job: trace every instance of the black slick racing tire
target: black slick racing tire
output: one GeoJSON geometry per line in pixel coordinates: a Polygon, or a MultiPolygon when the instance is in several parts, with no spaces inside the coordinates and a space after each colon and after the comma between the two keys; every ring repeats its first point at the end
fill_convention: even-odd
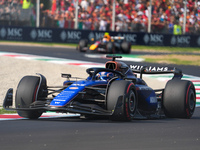
{"type": "Polygon", "coordinates": [[[79,44],[78,48],[80,52],[85,52],[87,51],[83,49],[86,48],[87,48],[87,40],[83,39],[79,41],[79,44]]]}
{"type": "Polygon", "coordinates": [[[124,40],[121,44],[121,48],[123,53],[128,54],[131,52],[131,44],[125,41],[124,40]]]}
{"type": "MultiPolygon", "coordinates": [[[[15,104],[16,108],[29,108],[30,104],[36,101],[36,94],[37,92],[40,79],[39,77],[33,76],[26,76],[22,78],[18,85],[15,98],[15,104]]],[[[22,117],[31,119],[35,119],[39,118],[42,114],[43,113],[42,111],[34,110],[27,111],[17,110],[17,113],[22,117]]]]}
{"type": "Polygon", "coordinates": [[[106,45],[106,52],[109,54],[115,54],[115,48],[113,42],[108,42],[106,45]]]}
{"type": "Polygon", "coordinates": [[[192,82],[190,81],[177,79],[173,79],[173,80],[168,81],[165,88],[163,98],[163,102],[164,112],[167,117],[174,118],[191,118],[194,112],[196,103],[196,97],[195,88],[192,82]]]}
{"type": "Polygon", "coordinates": [[[110,118],[111,120],[120,121],[131,121],[133,118],[135,114],[137,107],[137,97],[135,87],[133,83],[129,81],[120,80],[112,82],[109,88],[107,95],[107,110],[112,111],[113,113],[110,118]]]}

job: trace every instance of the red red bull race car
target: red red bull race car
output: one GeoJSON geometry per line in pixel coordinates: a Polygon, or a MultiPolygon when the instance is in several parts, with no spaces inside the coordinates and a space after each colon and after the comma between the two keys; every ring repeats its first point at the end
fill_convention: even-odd
{"type": "MultiPolygon", "coordinates": [[[[77,48],[80,52],[100,53],[106,53],[111,54],[120,53],[129,54],[131,51],[131,43],[126,41],[124,38],[124,37],[115,36],[111,36],[111,38],[109,40],[105,38],[99,39],[101,40],[96,41],[92,44],[89,47],[88,40],[84,39],[80,40],[78,45],[77,48]]],[[[92,40],[93,42],[93,39],[92,40]]]]}

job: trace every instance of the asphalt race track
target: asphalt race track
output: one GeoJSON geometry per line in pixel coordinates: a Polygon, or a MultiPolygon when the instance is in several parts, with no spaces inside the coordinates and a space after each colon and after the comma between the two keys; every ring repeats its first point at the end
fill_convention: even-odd
{"type": "MultiPolygon", "coordinates": [[[[105,119],[99,119],[93,120],[81,119],[77,117],[53,118],[44,118],[37,120],[23,120],[1,121],[0,124],[0,149],[3,150],[58,150],[62,149],[75,150],[113,150],[111,149],[120,150],[172,150],[170,149],[179,150],[200,150],[200,108],[196,108],[195,113],[191,119],[173,119],[169,118],[150,120],[134,120],[130,122],[115,122],[105,119]]],[[[10,46],[5,46],[1,45],[1,51],[25,53],[46,56],[50,56],[64,58],[86,60],[83,56],[83,54],[73,50],[61,48],[32,47],[10,46]]],[[[191,67],[183,66],[179,66],[183,71],[185,73],[198,76],[199,67],[189,66],[191,67]]],[[[104,62],[107,60],[99,59],[94,59],[98,62],[104,62]]],[[[95,61],[91,58],[86,61],[95,61]]]]}
{"type": "MultiPolygon", "coordinates": [[[[57,57],[59,58],[72,59],[86,61],[97,62],[101,63],[105,63],[107,60],[100,58],[88,58],[84,57],[84,53],[82,53],[78,52],[75,48],[65,48],[59,47],[61,48],[51,47],[41,47],[33,46],[35,47],[28,46],[24,46],[6,45],[0,45],[0,51],[9,52],[16,52],[21,53],[38,55],[43,56],[57,57]]],[[[187,66],[181,65],[183,66],[173,65],[167,65],[167,66],[175,67],[180,68],[183,72],[183,73],[192,75],[196,76],[200,76],[200,71],[199,67],[195,66],[187,66]]],[[[158,66],[162,66],[162,64],[157,65],[157,64],[148,63],[134,62],[125,62],[129,65],[149,65],[158,66]]],[[[142,52],[140,53],[136,53],[132,52],[132,54],[140,55],[145,53],[142,52]]],[[[164,66],[166,66],[166,65],[165,63],[164,66]]]]}
{"type": "Polygon", "coordinates": [[[131,122],[114,122],[107,120],[84,120],[77,118],[62,118],[31,120],[0,121],[0,128],[1,132],[0,141],[0,146],[2,150],[47,150],[63,149],[76,150],[113,150],[111,149],[120,150],[172,150],[170,149],[179,150],[199,150],[200,144],[200,132],[199,128],[200,120],[200,109],[196,109],[194,116],[190,119],[168,119],[146,120],[134,120],[131,122]]]}

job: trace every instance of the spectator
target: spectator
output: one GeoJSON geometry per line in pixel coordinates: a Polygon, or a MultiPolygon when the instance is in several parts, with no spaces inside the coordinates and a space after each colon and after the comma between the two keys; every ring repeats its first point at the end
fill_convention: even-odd
{"type": "Polygon", "coordinates": [[[171,34],[173,34],[174,30],[174,25],[173,20],[170,20],[168,24],[168,32],[171,34]]]}
{"type": "Polygon", "coordinates": [[[181,35],[182,34],[182,30],[180,25],[179,25],[177,21],[174,23],[173,30],[174,28],[173,33],[175,35],[181,35]]]}
{"type": "Polygon", "coordinates": [[[123,24],[122,20],[118,19],[116,23],[115,22],[116,26],[116,30],[117,32],[122,31],[123,31],[123,24]]]}
{"type": "Polygon", "coordinates": [[[97,17],[93,19],[93,24],[92,22],[93,28],[94,30],[98,30],[99,28],[99,22],[98,24],[99,21],[97,17]]]}
{"type": "Polygon", "coordinates": [[[81,7],[83,10],[87,10],[88,6],[88,4],[87,0],[82,0],[80,6],[81,4],[81,7]]]}
{"type": "Polygon", "coordinates": [[[195,32],[196,34],[200,34],[200,21],[197,21],[195,24],[195,32]]]}
{"type": "Polygon", "coordinates": [[[52,13],[53,14],[54,14],[57,8],[56,0],[52,0],[52,11],[51,9],[52,13]]]}
{"type": "Polygon", "coordinates": [[[106,31],[107,22],[105,17],[101,17],[99,25],[99,30],[102,31],[106,31]]]}
{"type": "Polygon", "coordinates": [[[23,0],[22,10],[23,9],[29,9],[31,2],[28,0],[23,0]]]}
{"type": "Polygon", "coordinates": [[[0,5],[4,5],[5,4],[5,0],[0,0],[0,5]]]}
{"type": "Polygon", "coordinates": [[[92,24],[91,19],[88,18],[84,20],[83,23],[83,29],[87,30],[91,30],[91,26],[92,24]]]}

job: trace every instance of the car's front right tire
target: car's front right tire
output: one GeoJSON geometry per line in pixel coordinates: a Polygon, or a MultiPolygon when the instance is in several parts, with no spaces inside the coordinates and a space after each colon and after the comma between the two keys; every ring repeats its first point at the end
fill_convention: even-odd
{"type": "Polygon", "coordinates": [[[78,50],[81,52],[85,52],[87,51],[83,49],[86,48],[88,44],[87,41],[88,40],[83,39],[79,41],[78,50]]]}
{"type": "MultiPolygon", "coordinates": [[[[37,93],[39,85],[40,78],[35,76],[24,76],[20,81],[17,88],[15,99],[15,104],[16,108],[29,108],[31,103],[35,102],[37,99],[37,93]]],[[[39,118],[42,114],[43,113],[42,111],[34,110],[25,111],[21,110],[17,110],[17,113],[22,117],[31,119],[35,119],[39,118]]]]}

